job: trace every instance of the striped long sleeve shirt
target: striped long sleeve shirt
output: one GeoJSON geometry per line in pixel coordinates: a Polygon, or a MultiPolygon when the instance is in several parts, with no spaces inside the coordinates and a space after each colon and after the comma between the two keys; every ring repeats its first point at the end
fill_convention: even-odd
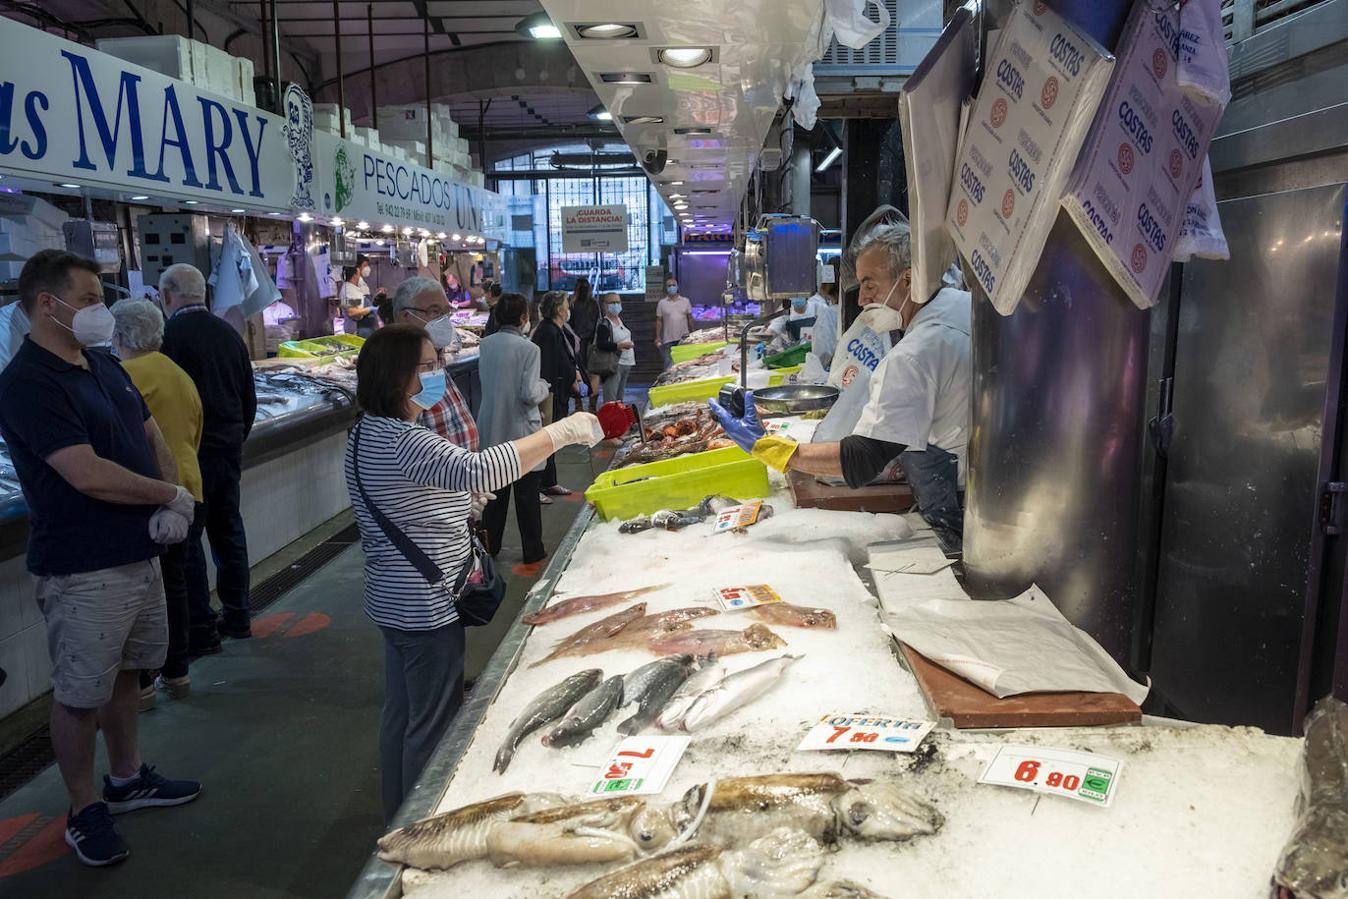
{"type": "Polygon", "coordinates": [[[492,492],[518,479],[521,465],[515,446],[505,443],[480,452],[468,452],[414,422],[364,415],[348,441],[345,462],[347,484],[365,555],[364,605],[367,615],[380,626],[411,631],[436,629],[457,620],[452,590],[461,569],[471,561],[469,517],[472,492],[492,492]],[[377,508],[412,540],[447,575],[439,584],[431,585],[388,539],[368,510],[355,483],[355,468],[358,464],[366,494],[377,508]]]}

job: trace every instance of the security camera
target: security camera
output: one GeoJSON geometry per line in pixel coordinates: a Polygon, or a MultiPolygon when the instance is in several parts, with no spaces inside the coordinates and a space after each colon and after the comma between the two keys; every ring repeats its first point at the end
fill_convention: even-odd
{"type": "Polygon", "coordinates": [[[664,171],[667,160],[667,151],[663,149],[651,149],[646,151],[642,154],[641,161],[641,165],[647,172],[653,175],[657,175],[664,171]]]}

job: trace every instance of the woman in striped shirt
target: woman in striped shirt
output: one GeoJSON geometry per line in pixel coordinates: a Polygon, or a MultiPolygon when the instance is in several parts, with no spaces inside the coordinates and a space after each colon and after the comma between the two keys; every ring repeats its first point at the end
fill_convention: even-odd
{"type": "Polygon", "coordinates": [[[386,694],[380,736],[382,793],[385,815],[391,819],[462,701],[464,634],[454,603],[453,588],[464,566],[473,562],[468,514],[477,499],[518,479],[564,445],[597,443],[604,436],[595,416],[579,412],[528,436],[478,452],[466,451],[416,423],[418,414],[438,401],[446,385],[435,350],[424,329],[396,324],[379,330],[365,342],[357,362],[357,402],[363,413],[348,443],[345,463],[347,482],[365,556],[364,608],[385,637],[386,694]],[[431,585],[389,540],[369,510],[366,498],[446,574],[440,582],[431,585]]]}

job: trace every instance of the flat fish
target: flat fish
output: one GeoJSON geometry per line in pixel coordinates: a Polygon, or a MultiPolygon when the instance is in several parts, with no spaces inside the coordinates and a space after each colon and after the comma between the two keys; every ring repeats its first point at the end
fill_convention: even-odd
{"type": "Polygon", "coordinates": [[[750,610],[752,614],[770,624],[795,627],[825,629],[837,629],[837,619],[833,612],[824,608],[808,608],[784,602],[778,602],[755,606],[750,610]]]}
{"type": "Polygon", "coordinates": [[[662,730],[671,731],[679,729],[684,714],[700,695],[724,677],[726,673],[724,666],[709,661],[705,666],[696,671],[680,686],[667,703],[656,721],[662,730]]]}
{"type": "Polygon", "coordinates": [[[673,584],[665,583],[635,589],[604,594],[578,596],[566,598],[521,619],[526,625],[542,625],[579,614],[595,611],[614,605],[631,600],[643,595],[670,587],[673,584]]]}
{"type": "Polygon", "coordinates": [[[515,813],[533,810],[529,797],[519,791],[456,809],[403,827],[386,834],[378,840],[378,856],[383,860],[431,870],[449,868],[463,861],[483,857],[487,854],[487,838],[492,828],[515,813]]]}
{"type": "Polygon", "coordinates": [[[754,624],[742,631],[720,630],[692,630],[673,634],[652,636],[648,641],[649,650],[659,655],[686,653],[700,657],[711,655],[722,656],[744,652],[772,650],[786,646],[786,642],[762,624],[754,624]]]}
{"type": "Polygon", "coordinates": [[[641,602],[608,616],[581,629],[559,641],[549,655],[529,667],[535,667],[560,657],[584,654],[583,649],[596,641],[605,640],[646,614],[646,602],[641,602]]]}
{"type": "Polygon", "coordinates": [[[674,831],[662,809],[651,808],[641,796],[624,796],[559,805],[536,813],[516,816],[493,827],[487,839],[488,856],[496,867],[569,865],[599,862],[625,862],[661,849],[673,839],[674,831]]]}
{"type": "Polygon", "coordinates": [[[545,746],[557,748],[575,745],[587,739],[597,727],[603,724],[621,703],[623,690],[623,675],[615,675],[596,687],[584,696],[562,717],[560,721],[542,740],[545,746]]]}
{"type": "Polygon", "coordinates": [[[685,655],[658,660],[660,665],[638,699],[638,711],[617,726],[618,733],[625,736],[635,735],[654,723],[676,691],[693,674],[692,657],[685,655]]]}
{"type": "Polygon", "coordinates": [[[712,846],[697,844],[686,845],[603,876],[571,893],[568,899],[729,899],[740,896],[764,897],[797,895],[813,883],[823,862],[823,849],[806,835],[783,828],[754,841],[741,850],[728,851],[712,846]]]}
{"type": "Polygon", "coordinates": [[[571,676],[535,697],[512,723],[506,737],[495,758],[493,770],[503,774],[509,765],[518,746],[526,735],[559,718],[583,696],[592,690],[604,678],[601,669],[586,669],[571,676]]]}
{"type": "Polygon", "coordinates": [[[706,727],[733,711],[751,702],[779,683],[787,668],[796,657],[784,656],[768,660],[744,670],[728,675],[698,697],[684,714],[681,724],[682,729],[689,733],[693,733],[706,727]]]}

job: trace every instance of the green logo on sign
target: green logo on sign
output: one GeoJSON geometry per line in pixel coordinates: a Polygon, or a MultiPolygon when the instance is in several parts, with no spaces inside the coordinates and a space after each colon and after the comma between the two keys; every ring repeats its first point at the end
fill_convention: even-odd
{"type": "Polygon", "coordinates": [[[355,169],[349,158],[344,144],[339,144],[335,158],[336,185],[334,201],[337,213],[342,211],[351,200],[354,192],[355,178],[355,169]]]}
{"type": "Polygon", "coordinates": [[[1097,800],[1102,802],[1106,799],[1113,775],[1107,770],[1089,767],[1078,795],[1088,798],[1097,800]]]}

